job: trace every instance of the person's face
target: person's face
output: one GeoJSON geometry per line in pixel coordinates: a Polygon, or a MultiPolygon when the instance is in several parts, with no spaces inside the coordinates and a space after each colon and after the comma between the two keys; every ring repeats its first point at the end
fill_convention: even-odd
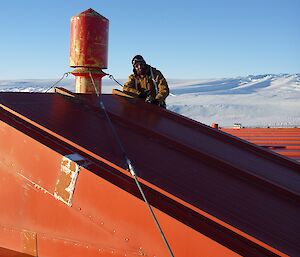
{"type": "Polygon", "coordinates": [[[146,71],[146,64],[143,62],[137,62],[134,66],[135,69],[138,75],[144,75],[146,71]]]}

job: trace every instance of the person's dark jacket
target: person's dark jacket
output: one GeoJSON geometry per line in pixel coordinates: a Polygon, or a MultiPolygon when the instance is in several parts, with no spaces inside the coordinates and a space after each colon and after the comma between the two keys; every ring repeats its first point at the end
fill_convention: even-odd
{"type": "Polygon", "coordinates": [[[159,104],[165,104],[165,99],[169,94],[169,90],[168,85],[166,80],[160,71],[153,67],[147,64],[147,70],[145,75],[138,76],[138,75],[134,73],[130,75],[128,81],[124,84],[123,91],[132,93],[140,97],[144,98],[149,97],[149,93],[153,100],[154,99],[157,100],[159,104]],[[153,78],[156,82],[154,84],[153,78]]]}

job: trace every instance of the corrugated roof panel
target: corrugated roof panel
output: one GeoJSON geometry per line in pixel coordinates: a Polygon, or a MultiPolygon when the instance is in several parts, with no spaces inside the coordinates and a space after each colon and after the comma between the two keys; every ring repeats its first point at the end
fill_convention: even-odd
{"type": "Polygon", "coordinates": [[[258,145],[282,155],[297,161],[300,162],[300,128],[221,128],[221,130],[225,132],[243,139],[258,145]]]}

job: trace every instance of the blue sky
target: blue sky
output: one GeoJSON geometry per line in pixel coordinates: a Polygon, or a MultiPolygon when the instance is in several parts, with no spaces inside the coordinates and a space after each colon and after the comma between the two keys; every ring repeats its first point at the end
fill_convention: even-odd
{"type": "Polygon", "coordinates": [[[130,61],[135,54],[142,54],[148,63],[161,70],[167,78],[190,79],[244,76],[250,74],[279,73],[300,73],[300,0],[188,0],[184,1],[170,0],[154,0],[150,1],[124,0],[71,1],[61,0],[41,1],[35,0],[1,1],[0,30],[1,35],[0,46],[1,52],[0,79],[59,79],[64,72],[73,70],[69,67],[70,17],[87,9],[92,8],[110,20],[108,68],[106,72],[113,74],[117,78],[127,78],[132,69],[130,61]]]}

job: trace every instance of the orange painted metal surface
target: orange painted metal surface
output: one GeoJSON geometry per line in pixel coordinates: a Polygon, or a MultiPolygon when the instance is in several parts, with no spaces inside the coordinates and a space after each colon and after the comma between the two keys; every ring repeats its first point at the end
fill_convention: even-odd
{"type": "Polygon", "coordinates": [[[102,68],[107,68],[108,50],[108,31],[109,21],[104,17],[92,9],[89,9],[76,15],[71,18],[71,30],[70,53],[70,66],[73,67],[102,68]]]}
{"type": "Polygon", "coordinates": [[[70,66],[76,68],[72,73],[75,77],[76,83],[76,93],[96,93],[89,74],[92,74],[98,92],[101,92],[101,78],[106,74],[101,70],[107,68],[108,50],[108,33],[109,21],[104,17],[92,9],[91,8],[71,18],[71,29],[70,52],[70,66]]]}
{"type": "MultiPolygon", "coordinates": [[[[86,101],[57,94],[27,93],[0,93],[0,200],[4,211],[0,211],[0,247],[21,253],[42,256],[168,256],[167,250],[125,164],[124,158],[102,110],[98,108],[99,99],[92,95],[82,95],[86,101]],[[28,239],[25,243],[19,239],[24,232],[28,239]]],[[[143,189],[163,229],[175,256],[297,256],[300,252],[300,225],[299,208],[300,183],[299,164],[221,132],[168,111],[135,99],[129,99],[111,95],[103,95],[102,99],[125,149],[135,168],[143,189]]]]}
{"type": "Polygon", "coordinates": [[[242,128],[238,129],[230,128],[221,128],[221,130],[228,133],[258,145],[282,155],[297,161],[300,162],[300,128],[242,128]]]}

